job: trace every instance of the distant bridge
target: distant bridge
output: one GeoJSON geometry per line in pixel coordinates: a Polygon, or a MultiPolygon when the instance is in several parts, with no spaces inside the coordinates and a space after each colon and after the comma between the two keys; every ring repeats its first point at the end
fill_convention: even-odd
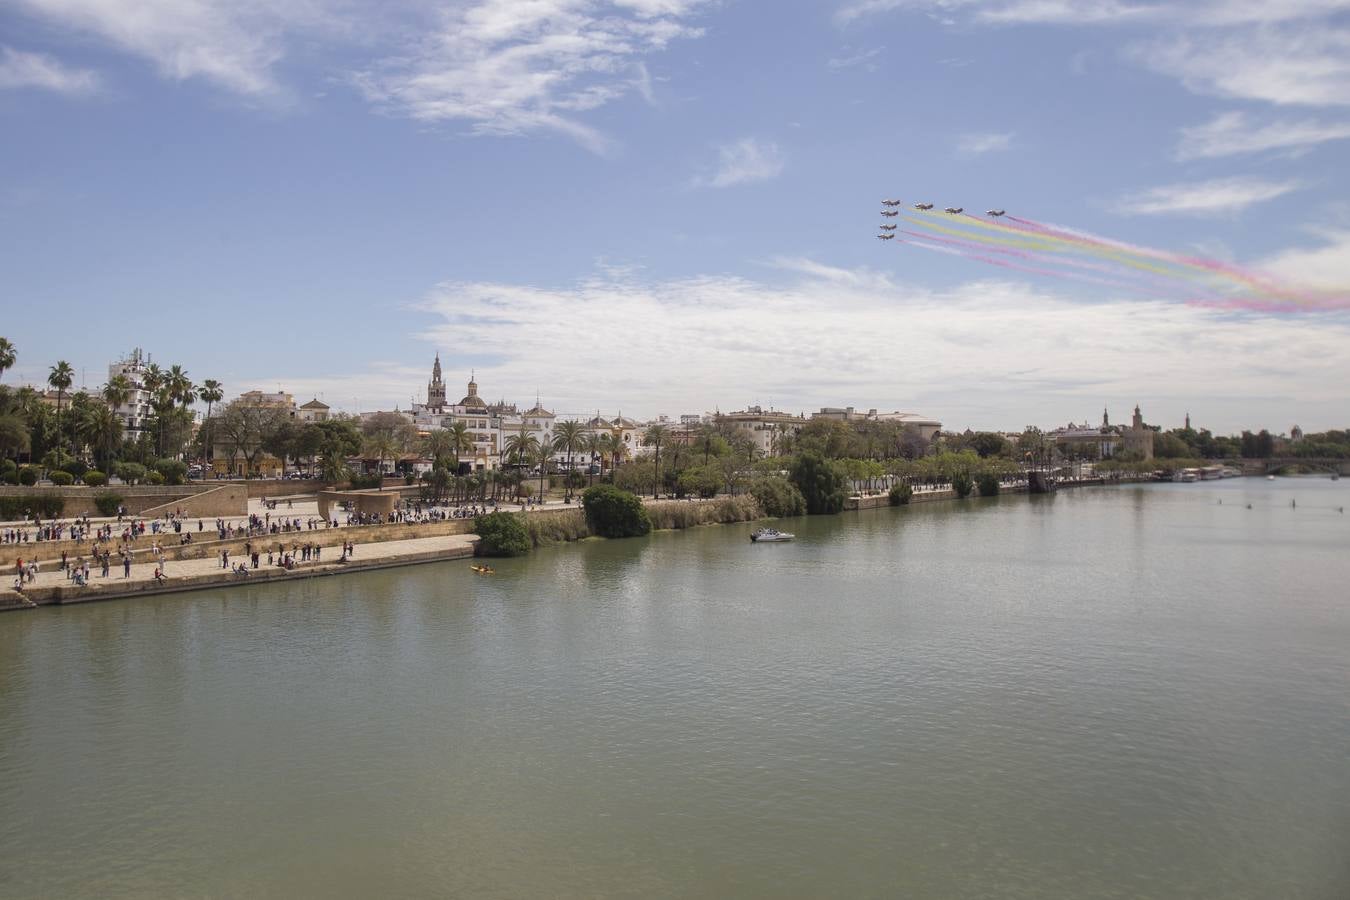
{"type": "Polygon", "coordinates": [[[1273,474],[1285,468],[1299,467],[1315,471],[1338,475],[1342,474],[1350,475],[1350,460],[1331,458],[1313,458],[1290,456],[1272,457],[1261,460],[1251,460],[1247,462],[1259,465],[1266,474],[1273,474]]]}

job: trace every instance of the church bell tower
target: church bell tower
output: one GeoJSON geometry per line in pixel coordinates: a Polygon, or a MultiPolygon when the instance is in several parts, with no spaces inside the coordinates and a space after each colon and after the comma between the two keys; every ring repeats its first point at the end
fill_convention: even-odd
{"type": "Polygon", "coordinates": [[[427,402],[427,407],[437,412],[443,411],[447,401],[446,388],[442,378],[442,371],[438,352],[435,359],[432,371],[432,378],[428,385],[427,402]]]}

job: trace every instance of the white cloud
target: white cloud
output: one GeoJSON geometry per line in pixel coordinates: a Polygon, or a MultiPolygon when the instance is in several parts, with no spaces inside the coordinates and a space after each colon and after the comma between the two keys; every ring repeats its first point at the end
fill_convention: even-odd
{"type": "Polygon", "coordinates": [[[59,93],[76,95],[93,93],[99,89],[99,78],[92,70],[68,68],[53,57],[43,54],[19,51],[0,44],[0,89],[38,88],[59,93]]]}
{"type": "Polygon", "coordinates": [[[1342,15],[1348,10],[1346,0],[1192,0],[1188,2],[1130,2],[1126,0],[855,0],[840,7],[835,18],[841,26],[870,15],[905,9],[944,19],[995,26],[1025,25],[1151,27],[1160,33],[1129,45],[1126,57],[1154,71],[1179,79],[1194,92],[1283,104],[1350,105],[1350,32],[1342,15]]]}
{"type": "Polygon", "coordinates": [[[283,55],[283,33],[291,27],[317,29],[328,19],[321,0],[100,0],[17,0],[18,6],[36,16],[81,32],[97,35],[119,49],[153,62],[162,76],[176,80],[199,78],[236,93],[255,96],[270,94],[278,90],[271,69],[283,55]]]}
{"type": "Polygon", "coordinates": [[[622,0],[611,5],[589,0],[484,0],[445,13],[439,26],[411,51],[358,74],[355,80],[367,98],[386,111],[425,122],[464,121],[475,134],[518,135],[541,130],[563,133],[597,153],[611,149],[610,139],[578,119],[578,114],[603,106],[634,90],[650,98],[650,79],[642,60],[676,40],[697,37],[703,32],[685,21],[702,6],[701,0],[622,0]],[[630,12],[626,15],[615,13],[613,6],[630,12]]]}
{"type": "Polygon", "coordinates": [[[1175,184],[1157,187],[1126,196],[1114,207],[1118,213],[1143,215],[1177,213],[1199,215],[1211,215],[1237,213],[1252,205],[1277,198],[1300,188],[1301,184],[1296,180],[1272,181],[1249,177],[1233,177],[1194,183],[1175,184]]]}
{"type": "Polygon", "coordinates": [[[874,59],[885,49],[879,47],[868,50],[858,51],[842,57],[830,58],[827,62],[827,68],[833,71],[838,71],[859,66],[863,66],[868,71],[876,71],[878,67],[874,59]]]}
{"type": "Polygon", "coordinates": [[[1350,295],[1350,229],[1317,228],[1309,230],[1322,241],[1322,245],[1311,248],[1296,248],[1282,251],[1261,262],[1259,267],[1263,270],[1285,278],[1293,279],[1316,288],[1339,291],[1344,295],[1350,295]]]}
{"type": "Polygon", "coordinates": [[[1009,149],[1014,135],[1011,131],[1007,133],[970,133],[962,135],[958,138],[956,148],[959,154],[965,156],[974,156],[1003,151],[1009,149]]]}
{"type": "Polygon", "coordinates": [[[1321,122],[1313,120],[1292,121],[1288,120],[1273,121],[1257,125],[1243,112],[1229,112],[1217,115],[1207,123],[1182,129],[1182,136],[1177,151],[1177,158],[1182,161],[1279,150],[1297,154],[1325,142],[1350,138],[1350,122],[1321,122]]]}
{"type": "Polygon", "coordinates": [[[1178,78],[1193,92],[1286,105],[1350,105],[1350,31],[1327,24],[1323,26],[1310,24],[1293,28],[1247,29],[1217,34],[1184,35],[1132,46],[1127,56],[1156,72],[1178,78]]]}
{"type": "Polygon", "coordinates": [[[718,147],[718,157],[715,169],[709,174],[696,177],[693,182],[694,186],[719,188],[771,179],[781,174],[785,166],[783,157],[776,143],[763,141],[747,137],[718,147]]]}
{"type": "Polygon", "coordinates": [[[849,0],[836,12],[836,21],[845,24],[868,16],[899,10],[913,10],[940,17],[967,14],[973,21],[991,24],[1044,24],[1083,25],[1153,23],[1206,27],[1269,24],[1326,17],[1346,9],[1345,0],[1186,0],[1182,2],[1111,0],[849,0]]]}
{"type": "Polygon", "coordinates": [[[660,281],[601,273],[576,285],[551,288],[484,282],[444,282],[420,304],[442,321],[426,331],[427,340],[442,350],[460,345],[469,327],[478,359],[478,380],[492,396],[533,397],[536,384],[550,384],[546,403],[562,413],[619,409],[638,416],[734,408],[756,401],[798,411],[830,405],[913,409],[943,418],[950,425],[1017,427],[1083,417],[1106,397],[1143,401],[1146,409],[1184,408],[1195,397],[1206,397],[1210,410],[1232,409],[1230,421],[1213,414],[1203,421],[1218,428],[1250,427],[1254,422],[1280,423],[1290,413],[1329,424],[1343,411],[1343,385],[1350,382],[1350,322],[1343,316],[1300,317],[1223,312],[1164,302],[1110,301],[1088,304],[1009,281],[983,281],[940,292],[900,283],[874,271],[843,269],[809,260],[781,259],[782,284],[720,275],[660,281]],[[556,323],[565,320],[587,322],[587,341],[558,341],[556,323]]]}

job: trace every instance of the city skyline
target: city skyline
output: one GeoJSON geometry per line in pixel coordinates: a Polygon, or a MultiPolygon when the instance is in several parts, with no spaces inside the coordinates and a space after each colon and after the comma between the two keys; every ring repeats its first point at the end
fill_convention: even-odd
{"type": "Polygon", "coordinates": [[[840,404],[908,409],[972,428],[1011,430],[1145,404],[1156,423],[1179,423],[1187,411],[1215,431],[1345,427],[1343,388],[1350,379],[1350,324],[1345,313],[1293,314],[1212,309],[999,271],[871,238],[881,197],[991,208],[1229,261],[1335,290],[1350,284],[1350,208],[1344,159],[1350,132],[1350,69],[1341,61],[1350,26],[1340,5],[1304,0],[1259,8],[1234,0],[1172,5],[878,0],[778,9],[694,0],[546,1],[525,13],[502,2],[398,6],[396,13],[333,3],[143,5],[134,35],[116,25],[129,9],[116,1],[80,10],[45,0],[21,0],[0,15],[0,121],[17,137],[0,149],[9,179],[0,194],[0,289],[20,361],[4,382],[43,381],[47,367],[64,358],[98,384],[109,361],[134,345],[226,383],[231,392],[281,387],[353,411],[409,404],[437,349],[453,382],[474,369],[489,393],[519,400],[542,394],[552,409],[620,409],[642,417],[762,405],[802,411],[840,404]]]}

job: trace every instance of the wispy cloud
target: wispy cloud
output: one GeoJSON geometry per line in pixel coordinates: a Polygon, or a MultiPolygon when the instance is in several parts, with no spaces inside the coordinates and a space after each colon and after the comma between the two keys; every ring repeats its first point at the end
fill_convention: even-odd
{"type": "Polygon", "coordinates": [[[1227,112],[1216,116],[1207,123],[1182,129],[1176,156],[1181,161],[1274,151],[1284,151],[1296,154],[1305,152],[1318,144],[1350,138],[1350,122],[1324,122],[1313,120],[1279,120],[1258,124],[1247,114],[1240,112],[1227,112]]]}
{"type": "Polygon", "coordinates": [[[44,54],[19,51],[0,44],[0,89],[34,88],[70,95],[82,95],[96,92],[101,84],[97,74],[91,70],[70,68],[65,66],[53,57],[44,54]]]}
{"type": "Polygon", "coordinates": [[[749,137],[718,146],[716,164],[709,173],[693,178],[693,186],[719,188],[772,179],[780,175],[785,168],[785,161],[776,143],[749,137]]]}
{"type": "Polygon", "coordinates": [[[1019,428],[1096,411],[1102,396],[1142,397],[1156,406],[1175,396],[1178,417],[1189,397],[1206,396],[1209,410],[1232,407],[1232,424],[1248,427],[1264,413],[1288,416],[1284,400],[1261,410],[1252,396],[1297,396],[1331,420],[1343,410],[1343,386],[1350,378],[1350,322],[1328,316],[1315,322],[1271,315],[1223,313],[1163,302],[1076,302],[1069,296],[1006,281],[985,281],[937,291],[893,280],[875,271],[846,269],[808,259],[776,260],[778,278],[766,280],[710,275],[658,281],[630,271],[619,278],[602,272],[571,286],[543,287],[497,282],[448,282],[436,287],[419,306],[440,319],[424,333],[432,346],[458,346],[471,322],[475,348],[485,359],[477,379],[495,396],[531,397],[540,381],[553,385],[548,402],[562,412],[603,409],[641,415],[736,408],[757,398],[782,408],[809,410],[826,404],[910,408],[938,415],[950,423],[1019,428]],[[555,324],[563,317],[591,323],[586,343],[557,342],[555,324]],[[1232,360],[1252,361],[1294,373],[1271,381],[1232,360]],[[898,328],[905,334],[906,353],[893,352],[898,328]]]}
{"type": "Polygon", "coordinates": [[[1306,248],[1291,248],[1275,254],[1260,263],[1260,268],[1280,276],[1316,287],[1350,292],[1350,229],[1316,227],[1307,229],[1322,242],[1318,246],[1306,248]]]}
{"type": "Polygon", "coordinates": [[[1014,135],[1011,131],[1006,133],[970,133],[962,135],[957,140],[956,149],[959,154],[965,156],[975,156],[1004,151],[1010,148],[1014,135]]]}
{"type": "Polygon", "coordinates": [[[163,77],[178,80],[199,78],[240,95],[263,96],[279,90],[271,69],[284,53],[283,35],[289,28],[303,27],[319,30],[328,19],[323,0],[191,0],[14,0],[19,9],[62,26],[99,37],[120,50],[151,61],[163,77]]]}
{"type": "Polygon", "coordinates": [[[868,71],[876,71],[878,67],[875,58],[883,52],[884,48],[879,47],[867,50],[861,50],[841,57],[831,58],[827,61],[827,68],[833,71],[839,71],[850,68],[862,66],[868,71]]]}
{"type": "Polygon", "coordinates": [[[650,78],[643,63],[645,56],[663,50],[673,41],[701,36],[701,30],[688,22],[702,5],[702,0],[621,0],[609,5],[589,0],[483,0],[446,13],[441,25],[409,52],[359,73],[354,80],[369,100],[388,112],[431,123],[462,121],[476,134],[521,135],[542,130],[564,134],[595,152],[608,152],[612,140],[581,120],[581,114],[612,102],[634,90],[650,98],[650,78]]]}
{"type": "Polygon", "coordinates": [[[1001,26],[1124,27],[1154,27],[1156,35],[1135,40],[1125,50],[1125,57],[1158,73],[1177,78],[1195,92],[1281,104],[1350,105],[1350,32],[1343,14],[1347,11],[1345,0],[1193,0],[1184,3],[1116,0],[855,0],[843,4],[836,13],[836,23],[845,26],[865,17],[893,11],[913,11],[975,25],[1001,26]]]}
{"type": "Polygon", "coordinates": [[[1184,35],[1133,45],[1126,55],[1153,71],[1178,78],[1192,92],[1285,105],[1350,105],[1350,30],[1327,23],[1323,26],[1307,24],[1292,28],[1245,29],[1220,33],[1184,35]]]}
{"type": "Polygon", "coordinates": [[[1301,188],[1302,184],[1295,180],[1272,181],[1251,177],[1234,177],[1194,183],[1174,184],[1152,188],[1126,196],[1116,204],[1115,210],[1123,214],[1140,215],[1166,214],[1215,215],[1237,213],[1253,205],[1274,199],[1301,188]]]}

